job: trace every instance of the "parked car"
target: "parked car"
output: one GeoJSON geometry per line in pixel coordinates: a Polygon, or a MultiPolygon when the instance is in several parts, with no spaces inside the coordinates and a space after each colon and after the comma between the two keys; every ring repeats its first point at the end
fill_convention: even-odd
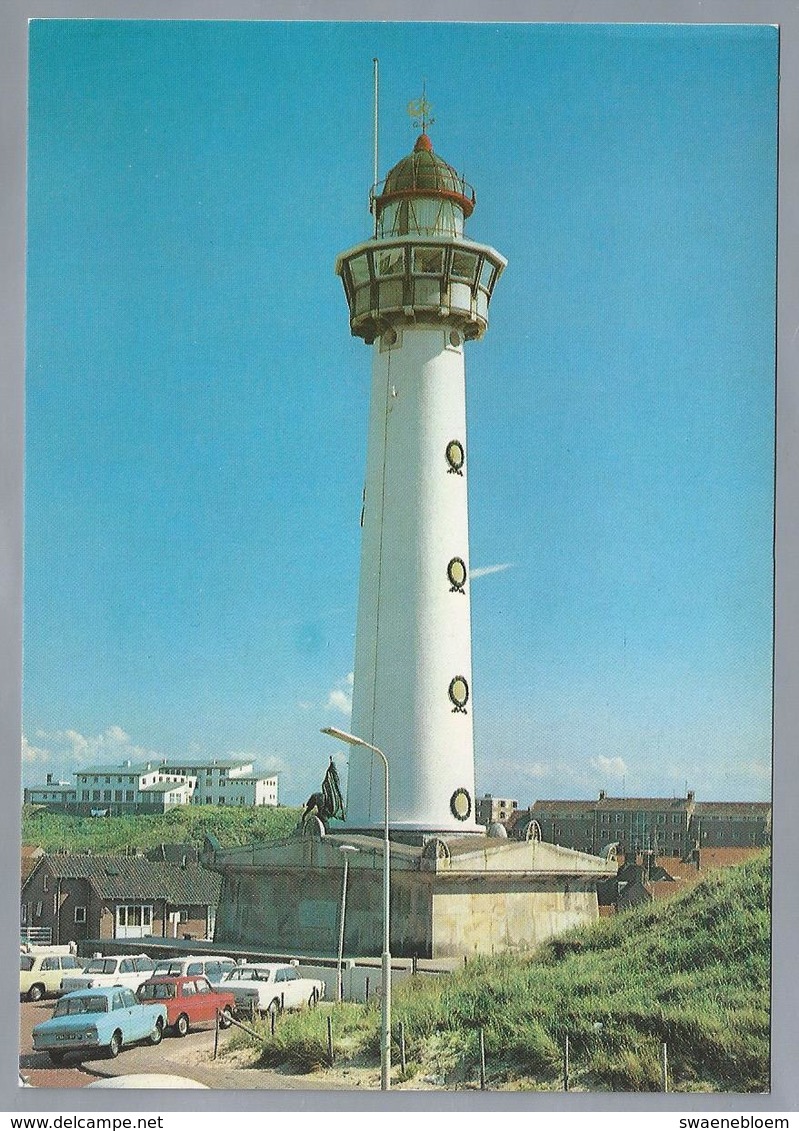
{"type": "Polygon", "coordinates": [[[85,1086],[91,1089],[198,1089],[208,1090],[208,1086],[191,1078],[170,1074],[146,1073],[137,1073],[99,1079],[85,1086]]]}
{"type": "Polygon", "coordinates": [[[225,974],[235,968],[236,964],[235,960],[229,956],[217,955],[191,955],[189,956],[179,956],[156,960],[153,971],[153,976],[166,975],[174,977],[186,977],[205,976],[212,985],[220,983],[225,974]]]}
{"type": "Polygon", "coordinates": [[[153,971],[153,961],[145,954],[137,955],[119,955],[93,958],[88,960],[81,975],[67,975],[62,979],[61,992],[66,993],[81,989],[116,986],[124,986],[134,991],[153,971]]]}
{"type": "Polygon", "coordinates": [[[61,982],[66,972],[72,973],[82,971],[86,961],[69,954],[59,955],[50,954],[20,953],[20,978],[19,993],[30,1001],[37,1001],[46,995],[54,995],[60,992],[61,982]]]}
{"type": "Polygon", "coordinates": [[[76,1051],[83,1054],[105,1050],[110,1057],[116,1057],[124,1046],[145,1040],[154,1045],[161,1041],[166,1022],[166,1007],[161,1004],[138,1002],[133,992],[128,988],[117,986],[81,990],[67,994],[57,1003],[52,1017],[33,1028],[33,1046],[35,1051],[46,1051],[54,1063],[59,1064],[68,1052],[76,1051]]]}
{"type": "Polygon", "coordinates": [[[165,1005],[167,1012],[167,1023],[179,1037],[185,1036],[191,1026],[204,1022],[214,1021],[218,1011],[220,1028],[230,1027],[235,1004],[234,994],[227,992],[223,993],[214,990],[206,977],[178,977],[154,975],[140,986],[136,993],[137,1000],[141,1002],[157,1002],[165,1005]]]}
{"type": "Polygon", "coordinates": [[[325,993],[324,981],[302,977],[295,966],[276,963],[255,963],[236,966],[222,981],[219,988],[233,993],[237,1010],[243,1012],[260,1011],[279,1012],[284,1009],[297,1009],[304,1005],[315,1006],[325,993]]]}

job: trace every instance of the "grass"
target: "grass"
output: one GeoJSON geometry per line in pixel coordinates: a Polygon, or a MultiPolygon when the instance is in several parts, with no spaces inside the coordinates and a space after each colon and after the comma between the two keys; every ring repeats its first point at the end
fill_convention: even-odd
{"type": "MultiPolygon", "coordinates": [[[[548,942],[528,957],[505,955],[477,958],[449,977],[419,976],[394,989],[393,1032],[404,1022],[407,1058],[415,1071],[454,1085],[472,1083],[479,1077],[479,1028],[484,1029],[489,1086],[561,1089],[564,1040],[569,1036],[571,1087],[584,1090],[656,1091],[661,1089],[660,1060],[662,1043],[667,1043],[671,1090],[763,1092],[769,1083],[770,864],[766,853],[744,865],[711,874],[695,887],[671,899],[620,914],[548,942]]],[[[295,1071],[311,1071],[327,1062],[326,1017],[332,1012],[336,1062],[377,1064],[379,1057],[379,1005],[337,1005],[281,1019],[275,1039],[266,1041],[259,1060],[264,1065],[285,1064],[295,1071]]]]}
{"type": "Polygon", "coordinates": [[[49,812],[34,806],[22,806],[22,845],[40,845],[47,852],[63,850],[113,854],[135,849],[147,850],[163,843],[191,843],[201,848],[205,836],[210,833],[225,847],[261,840],[273,840],[289,835],[299,820],[300,809],[264,806],[254,807],[184,806],[170,810],[164,815],[129,815],[100,818],[80,817],[49,812]]]}

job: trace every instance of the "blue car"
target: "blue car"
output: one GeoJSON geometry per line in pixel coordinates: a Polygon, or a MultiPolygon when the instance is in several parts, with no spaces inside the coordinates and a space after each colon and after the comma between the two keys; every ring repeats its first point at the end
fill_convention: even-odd
{"type": "Polygon", "coordinates": [[[33,1046],[36,1051],[46,1051],[54,1063],[60,1063],[67,1052],[96,1053],[103,1050],[111,1057],[116,1057],[124,1046],[145,1040],[154,1045],[161,1041],[166,1022],[166,1009],[164,1005],[152,1003],[141,1004],[130,989],[120,986],[86,989],[68,993],[59,1001],[51,1018],[33,1028],[33,1046]]]}

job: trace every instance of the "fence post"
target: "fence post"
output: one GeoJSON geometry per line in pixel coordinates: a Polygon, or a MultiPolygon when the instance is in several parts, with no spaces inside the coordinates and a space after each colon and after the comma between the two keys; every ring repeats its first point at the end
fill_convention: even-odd
{"type": "Polygon", "coordinates": [[[276,1010],[270,1009],[269,1013],[270,1023],[270,1036],[274,1037],[275,1033],[276,1019],[276,1010]]]}
{"type": "Polygon", "coordinates": [[[334,1063],[333,1041],[332,1026],[332,1017],[328,1014],[327,1021],[327,1033],[328,1055],[329,1066],[332,1067],[334,1063]]]}
{"type": "Polygon", "coordinates": [[[479,1030],[479,1042],[480,1064],[480,1090],[486,1090],[486,1075],[484,1030],[481,1026],[479,1030]]]}
{"type": "Polygon", "coordinates": [[[564,1091],[568,1093],[570,1084],[569,1075],[569,1037],[566,1033],[564,1045],[563,1070],[564,1084],[564,1091]]]}
{"type": "Polygon", "coordinates": [[[217,1008],[215,1012],[215,1030],[214,1041],[213,1060],[217,1060],[219,1037],[219,1030],[220,1010],[217,1008]]]}
{"type": "Polygon", "coordinates": [[[404,1077],[406,1071],[406,1057],[405,1034],[405,1028],[404,1021],[400,1021],[399,1025],[400,1045],[400,1049],[401,1071],[404,1077]]]}
{"type": "Polygon", "coordinates": [[[368,974],[365,979],[365,1001],[368,1005],[369,998],[370,986],[370,979],[368,974]]]}
{"type": "Polygon", "coordinates": [[[668,1069],[668,1060],[667,1045],[664,1041],[661,1048],[661,1071],[662,1091],[667,1094],[669,1090],[668,1069]]]}

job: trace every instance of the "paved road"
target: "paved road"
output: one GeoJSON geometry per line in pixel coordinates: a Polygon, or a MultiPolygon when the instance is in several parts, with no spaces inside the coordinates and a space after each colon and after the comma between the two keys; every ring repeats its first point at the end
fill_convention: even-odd
{"type": "MultiPolygon", "coordinates": [[[[230,1065],[224,1060],[212,1061],[214,1026],[193,1031],[182,1039],[167,1034],[159,1046],[140,1045],[124,1049],[117,1059],[101,1058],[80,1062],[73,1056],[68,1056],[64,1067],[54,1067],[47,1054],[34,1052],[32,1046],[32,1030],[35,1025],[51,1016],[54,1000],[35,1003],[22,1002],[21,1008],[20,1053],[20,1070],[35,1087],[80,1088],[98,1078],[133,1073],[154,1072],[186,1076],[217,1090],[268,1089],[331,1090],[343,1086],[338,1082],[327,1081],[324,1077],[292,1076],[261,1069],[242,1069],[230,1065]]],[[[220,1033],[220,1050],[228,1039],[232,1029],[220,1033]]]]}

